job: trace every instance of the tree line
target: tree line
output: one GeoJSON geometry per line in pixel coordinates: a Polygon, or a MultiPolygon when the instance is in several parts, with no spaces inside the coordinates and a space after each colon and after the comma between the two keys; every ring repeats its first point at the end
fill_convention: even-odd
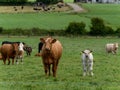
{"type": "MultiPolygon", "coordinates": [[[[14,5],[24,4],[28,2],[28,0],[0,0],[0,3],[6,5],[4,4],[9,5],[7,4],[11,5],[13,5],[16,4],[14,5]]],[[[64,1],[62,0],[37,0],[34,2],[41,2],[45,4],[52,4],[56,3],[60,1],[64,1]]]]}

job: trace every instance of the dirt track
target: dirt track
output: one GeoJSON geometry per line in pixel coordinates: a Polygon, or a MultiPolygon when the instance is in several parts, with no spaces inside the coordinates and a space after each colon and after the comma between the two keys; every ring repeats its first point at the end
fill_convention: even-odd
{"type": "Polygon", "coordinates": [[[84,9],[75,3],[68,3],[66,4],[73,8],[73,12],[81,12],[86,11],[84,9]]]}

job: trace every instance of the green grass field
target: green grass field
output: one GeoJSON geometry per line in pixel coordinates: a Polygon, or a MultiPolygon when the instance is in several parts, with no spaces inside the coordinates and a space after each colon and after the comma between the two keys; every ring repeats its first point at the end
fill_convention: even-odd
{"type": "Polygon", "coordinates": [[[46,77],[44,73],[43,65],[40,57],[36,57],[34,56],[37,52],[37,45],[40,37],[8,37],[10,38],[3,36],[5,37],[0,37],[1,42],[5,40],[14,41],[21,41],[25,42],[33,47],[33,51],[32,55],[28,58],[25,54],[24,60],[24,64],[14,65],[3,65],[3,61],[0,61],[0,72],[1,70],[0,79],[0,90],[49,90],[98,90],[119,90],[120,88],[119,81],[120,83],[120,50],[118,50],[118,54],[117,55],[107,54],[105,52],[105,44],[111,42],[120,42],[120,38],[105,38],[83,37],[53,37],[60,40],[63,46],[63,54],[58,67],[57,76],[56,78],[50,77],[46,77]],[[82,68],[80,52],[83,50],[87,48],[93,50],[94,60],[94,68],[93,73],[94,71],[94,76],[92,77],[88,76],[84,77],[82,75],[82,68]]]}
{"type": "Polygon", "coordinates": [[[63,13],[31,13],[27,14],[27,13],[25,14],[0,14],[0,25],[1,27],[9,29],[10,28],[29,28],[38,27],[44,29],[64,29],[69,23],[70,22],[75,21],[79,22],[80,21],[87,21],[89,20],[83,17],[81,17],[77,15],[70,15],[63,13]]]}

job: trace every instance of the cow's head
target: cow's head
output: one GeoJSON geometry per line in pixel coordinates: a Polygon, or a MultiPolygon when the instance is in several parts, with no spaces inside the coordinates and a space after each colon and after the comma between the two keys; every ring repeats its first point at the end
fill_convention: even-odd
{"type": "Polygon", "coordinates": [[[13,43],[12,46],[13,46],[13,50],[15,53],[18,52],[18,46],[20,46],[16,43],[13,43]]]}
{"type": "Polygon", "coordinates": [[[85,55],[86,59],[88,57],[91,52],[92,54],[92,51],[90,50],[85,50],[81,52],[85,55]]]}
{"type": "Polygon", "coordinates": [[[56,42],[57,40],[50,37],[48,38],[40,38],[41,42],[43,43],[44,47],[43,46],[44,50],[46,50],[48,52],[50,52],[52,47],[52,44],[56,42]]]}

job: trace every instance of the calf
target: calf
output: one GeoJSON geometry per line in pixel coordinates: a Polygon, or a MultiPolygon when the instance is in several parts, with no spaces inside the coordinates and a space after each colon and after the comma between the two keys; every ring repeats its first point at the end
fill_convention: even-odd
{"type": "Polygon", "coordinates": [[[25,53],[26,51],[27,56],[30,56],[32,52],[32,48],[29,46],[25,46],[24,49],[25,53]]]}
{"type": "Polygon", "coordinates": [[[89,76],[89,73],[92,77],[93,75],[93,71],[92,73],[93,69],[93,55],[91,50],[85,50],[83,51],[82,52],[82,58],[81,56],[82,60],[83,68],[84,73],[83,71],[83,76],[86,76],[87,73],[89,76]]]}
{"type": "Polygon", "coordinates": [[[106,44],[105,49],[106,47],[106,52],[109,53],[116,54],[117,52],[118,47],[119,47],[118,43],[108,43],[110,44],[106,44]]]}

